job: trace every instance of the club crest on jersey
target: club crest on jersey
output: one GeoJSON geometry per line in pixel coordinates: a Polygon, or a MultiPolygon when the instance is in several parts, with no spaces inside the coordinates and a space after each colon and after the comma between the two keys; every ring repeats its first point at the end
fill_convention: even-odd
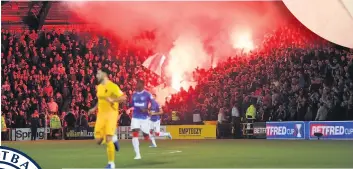
{"type": "Polygon", "coordinates": [[[143,101],[145,100],[145,97],[143,97],[139,98],[143,101]]]}
{"type": "Polygon", "coordinates": [[[41,169],[41,168],[34,160],[24,153],[15,149],[3,146],[0,146],[0,168],[9,169],[41,169]]]}

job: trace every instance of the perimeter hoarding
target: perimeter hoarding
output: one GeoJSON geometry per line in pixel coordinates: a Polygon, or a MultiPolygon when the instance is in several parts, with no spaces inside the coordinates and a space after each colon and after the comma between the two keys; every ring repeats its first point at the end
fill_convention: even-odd
{"type": "Polygon", "coordinates": [[[254,128],[254,137],[260,139],[266,139],[267,130],[266,129],[266,122],[255,122],[253,126],[254,128]]]}
{"type": "Polygon", "coordinates": [[[174,139],[216,139],[216,125],[171,125],[166,127],[168,133],[169,131],[174,139]]]}
{"type": "Polygon", "coordinates": [[[305,134],[306,136],[305,129],[305,122],[301,121],[295,121],[291,122],[266,122],[266,138],[269,139],[287,139],[298,140],[305,139],[305,134]]]}
{"type": "Polygon", "coordinates": [[[353,140],[353,121],[310,121],[312,122],[308,122],[308,134],[309,134],[308,138],[311,139],[317,139],[317,137],[313,134],[317,133],[321,133],[324,135],[320,138],[322,139],[331,140],[353,140]]]}
{"type": "MultiPolygon", "coordinates": [[[[32,133],[30,128],[14,128],[10,130],[11,132],[11,141],[27,141],[31,140],[31,137],[32,133]]],[[[48,127],[47,129],[43,128],[39,128],[38,127],[36,136],[37,134],[36,140],[44,140],[46,139],[45,135],[46,133],[50,133],[50,129],[48,127]]]]}
{"type": "Polygon", "coordinates": [[[266,122],[266,133],[267,139],[275,139],[300,140],[305,139],[310,140],[315,140],[319,138],[314,133],[322,133],[323,136],[319,139],[326,140],[353,140],[353,121],[305,121],[307,122],[301,121],[295,121],[291,122],[266,122]]]}

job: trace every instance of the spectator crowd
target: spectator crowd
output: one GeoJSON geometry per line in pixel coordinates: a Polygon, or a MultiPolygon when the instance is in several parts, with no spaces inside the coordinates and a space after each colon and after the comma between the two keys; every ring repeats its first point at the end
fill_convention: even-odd
{"type": "Polygon", "coordinates": [[[170,109],[189,113],[180,113],[181,119],[191,119],[193,114],[201,114],[202,120],[217,120],[218,114],[223,114],[223,117],[232,117],[232,112],[238,111],[241,117],[246,117],[247,109],[252,105],[256,108],[256,121],[288,121],[337,120],[353,120],[353,50],[334,45],[320,38],[302,26],[293,25],[280,28],[266,36],[261,48],[248,54],[238,55],[218,64],[216,68],[207,70],[203,69],[194,71],[194,75],[198,83],[195,89],[191,88],[187,91],[183,90],[177,94],[172,96],[171,100],[165,106],[170,109]]]}
{"type": "MultiPolygon", "coordinates": [[[[95,121],[95,115],[88,116],[86,112],[96,104],[96,73],[98,69],[104,68],[109,71],[109,78],[113,81],[119,84],[121,88],[129,97],[133,92],[137,77],[142,79],[147,82],[147,86],[154,86],[158,82],[157,77],[141,66],[142,62],[146,59],[149,53],[141,51],[136,51],[133,53],[127,48],[114,46],[111,39],[82,32],[76,32],[74,29],[70,30],[61,30],[59,29],[35,31],[21,30],[5,30],[3,29],[1,33],[2,43],[1,42],[2,82],[2,114],[5,116],[7,127],[13,127],[22,128],[28,126],[29,119],[34,114],[39,114],[42,119],[40,125],[43,126],[48,123],[51,115],[55,114],[61,117],[62,121],[77,125],[82,125],[87,124],[86,121],[95,121]]],[[[127,119],[125,112],[122,119],[127,119]]],[[[126,105],[121,105],[124,110],[126,105]]],[[[126,123],[125,120],[121,123],[126,123]]]]}
{"type": "MultiPolygon", "coordinates": [[[[177,111],[181,121],[188,123],[194,113],[201,114],[202,120],[216,120],[219,112],[229,117],[233,108],[239,109],[241,117],[245,115],[247,108],[251,105],[255,106],[257,121],[316,120],[353,120],[353,65],[352,60],[353,50],[336,46],[321,39],[301,26],[293,25],[288,25],[266,35],[261,47],[250,53],[238,54],[220,63],[215,68],[195,70],[193,74],[198,84],[195,88],[183,89],[166,102],[164,109],[166,113],[164,124],[171,120],[170,111],[177,111]]],[[[87,110],[96,104],[95,87],[96,83],[95,74],[97,70],[103,67],[109,70],[109,78],[120,85],[121,88],[129,97],[133,92],[137,78],[142,78],[150,88],[161,83],[160,78],[143,67],[142,63],[153,52],[123,47],[111,39],[89,33],[66,29],[54,29],[37,31],[21,30],[2,30],[1,35],[2,92],[1,97],[2,113],[5,117],[7,126],[20,128],[28,126],[29,119],[34,114],[39,114],[42,126],[49,121],[45,118],[56,113],[63,121],[68,122],[72,125],[87,125],[88,122],[95,121],[95,115],[87,115],[87,110]]],[[[121,105],[123,117],[120,123],[128,126],[129,117],[125,112],[127,105],[121,105]]]]}

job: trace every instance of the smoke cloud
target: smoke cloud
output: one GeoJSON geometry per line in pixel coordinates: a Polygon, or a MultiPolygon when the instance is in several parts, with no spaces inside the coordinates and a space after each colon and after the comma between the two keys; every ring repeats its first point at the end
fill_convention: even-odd
{"type": "Polygon", "coordinates": [[[175,77],[173,81],[178,81],[183,79],[183,74],[193,70],[197,67],[207,67],[211,66],[211,54],[216,62],[231,56],[235,47],[240,46],[242,41],[248,41],[247,44],[256,43],[263,34],[265,32],[272,29],[283,22],[284,18],[288,16],[288,11],[281,2],[178,2],[89,2],[80,2],[63,2],[63,4],[71,9],[76,14],[87,22],[99,25],[102,29],[113,33],[121,38],[131,42],[133,37],[146,30],[155,31],[156,36],[154,41],[152,47],[155,52],[165,52],[169,50],[170,60],[167,66],[169,73],[175,77]]]}

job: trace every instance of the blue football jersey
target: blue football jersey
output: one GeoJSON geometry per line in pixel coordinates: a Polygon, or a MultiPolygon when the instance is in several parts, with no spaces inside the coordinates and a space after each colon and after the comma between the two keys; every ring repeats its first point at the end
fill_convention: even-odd
{"type": "MultiPolygon", "coordinates": [[[[160,111],[160,107],[158,103],[153,99],[151,101],[151,112],[158,112],[160,111]]],[[[160,120],[160,115],[152,115],[150,118],[150,120],[154,122],[160,120]]]]}
{"type": "Polygon", "coordinates": [[[147,91],[144,90],[140,92],[135,92],[132,97],[131,105],[134,109],[133,108],[133,113],[132,118],[143,119],[147,119],[149,115],[148,116],[148,111],[144,112],[141,110],[145,109],[147,110],[149,104],[153,98],[151,94],[147,91]]]}

